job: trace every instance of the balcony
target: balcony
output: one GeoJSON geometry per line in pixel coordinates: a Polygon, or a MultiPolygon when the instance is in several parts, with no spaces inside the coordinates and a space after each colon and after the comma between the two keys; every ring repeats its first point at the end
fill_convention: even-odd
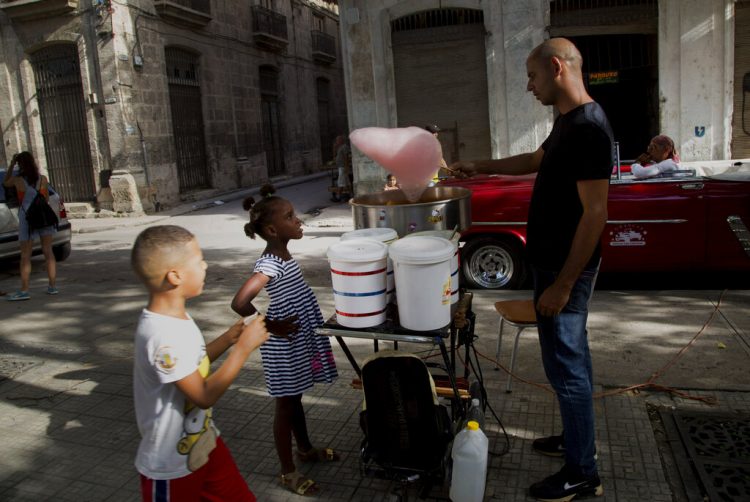
{"type": "Polygon", "coordinates": [[[167,20],[192,27],[202,28],[212,20],[211,11],[210,0],[154,0],[154,7],[159,16],[167,20]]]}
{"type": "Polygon", "coordinates": [[[257,44],[267,49],[275,51],[283,51],[288,44],[287,23],[284,15],[258,5],[252,6],[252,32],[253,38],[257,44]]]}
{"type": "Polygon", "coordinates": [[[7,16],[13,20],[20,21],[52,17],[67,14],[78,9],[79,4],[79,0],[3,0],[0,4],[0,8],[7,16]]]}
{"type": "Polygon", "coordinates": [[[312,56],[315,61],[322,64],[332,64],[336,59],[336,46],[335,37],[318,30],[311,30],[312,42],[312,56]]]}

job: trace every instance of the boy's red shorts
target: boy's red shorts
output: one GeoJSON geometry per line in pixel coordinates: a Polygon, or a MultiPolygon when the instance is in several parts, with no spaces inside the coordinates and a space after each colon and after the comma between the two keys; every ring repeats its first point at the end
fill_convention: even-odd
{"type": "Polygon", "coordinates": [[[198,470],[184,477],[170,480],[154,480],[141,475],[141,488],[143,502],[230,501],[255,502],[256,499],[238,469],[228,449],[219,436],[215,449],[210,453],[208,462],[198,470]]]}

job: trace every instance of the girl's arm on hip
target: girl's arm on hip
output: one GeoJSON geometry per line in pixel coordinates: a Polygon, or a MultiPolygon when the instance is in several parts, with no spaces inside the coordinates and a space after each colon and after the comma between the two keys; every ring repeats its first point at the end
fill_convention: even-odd
{"type": "Polygon", "coordinates": [[[231,308],[240,315],[247,316],[254,314],[257,310],[251,303],[269,281],[269,277],[256,271],[242,286],[235,295],[231,304],[231,308]]]}

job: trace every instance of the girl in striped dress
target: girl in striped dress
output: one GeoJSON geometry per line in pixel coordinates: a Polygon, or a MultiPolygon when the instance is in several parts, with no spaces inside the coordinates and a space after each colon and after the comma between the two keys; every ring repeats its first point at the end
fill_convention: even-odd
{"type": "Polygon", "coordinates": [[[251,196],[244,200],[242,207],[250,212],[250,221],[245,226],[245,234],[253,239],[257,234],[268,243],[255,265],[253,274],[237,292],[232,302],[232,309],[243,316],[253,315],[257,310],[250,302],[265,288],[271,299],[266,315],[266,327],[274,335],[260,348],[268,393],[275,398],[274,439],[281,466],[280,482],[296,494],[309,495],[319,491],[316,483],[296,471],[292,453],[292,434],[296,440],[298,458],[302,461],[338,461],[338,455],[330,448],[314,448],[309,438],[302,403],[302,394],[318,382],[331,383],[337,376],[336,366],[328,338],[314,334],[314,329],[323,323],[323,318],[315,296],[302,277],[299,266],[286,248],[289,240],[303,238],[302,226],[291,203],[285,199],[274,195],[274,187],[267,185],[261,189],[261,200],[256,203],[251,196]]]}

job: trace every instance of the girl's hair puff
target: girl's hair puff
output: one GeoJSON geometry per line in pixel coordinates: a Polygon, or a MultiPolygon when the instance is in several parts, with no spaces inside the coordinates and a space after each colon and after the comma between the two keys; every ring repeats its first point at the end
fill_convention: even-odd
{"type": "Polygon", "coordinates": [[[244,199],[242,205],[244,210],[249,211],[249,222],[245,224],[244,229],[246,235],[254,240],[257,234],[264,238],[262,231],[263,227],[268,224],[273,213],[273,207],[277,201],[282,200],[282,198],[274,195],[276,189],[270,184],[266,184],[261,187],[259,191],[261,199],[257,201],[251,196],[244,199]]]}

